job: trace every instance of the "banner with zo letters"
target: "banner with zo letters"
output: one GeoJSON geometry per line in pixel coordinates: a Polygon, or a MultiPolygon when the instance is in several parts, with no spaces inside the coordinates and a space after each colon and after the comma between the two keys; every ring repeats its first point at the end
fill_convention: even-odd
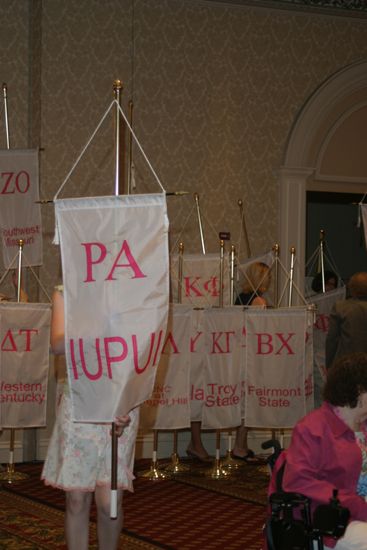
{"type": "Polygon", "coordinates": [[[125,414],[151,396],[158,364],[164,341],[168,314],[169,290],[168,246],[168,225],[165,194],[151,194],[55,200],[55,206],[60,242],[64,284],[66,360],[73,407],[73,419],[77,421],[98,422],[112,422],[117,414],[125,414]]]}
{"type": "Polygon", "coordinates": [[[41,214],[39,200],[39,167],[38,150],[14,150],[0,150],[0,218],[3,262],[5,269],[16,266],[15,261],[19,248],[19,241],[23,240],[23,267],[42,265],[42,233],[41,214]]]}

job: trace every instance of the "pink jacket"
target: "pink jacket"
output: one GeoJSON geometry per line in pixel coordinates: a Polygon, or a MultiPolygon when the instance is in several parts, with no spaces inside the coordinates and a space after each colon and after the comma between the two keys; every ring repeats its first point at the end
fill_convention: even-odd
{"type": "MultiPolygon", "coordinates": [[[[356,442],[354,432],[335,414],[331,405],[325,402],[320,408],[313,411],[297,423],[293,430],[290,447],[277,459],[269,489],[269,494],[276,492],[275,475],[286,458],[286,464],[283,479],[282,487],[284,491],[302,493],[312,499],[311,507],[313,512],[318,505],[328,503],[331,497],[334,488],[338,489],[338,497],[342,506],[349,508],[352,520],[367,521],[367,503],[364,498],[357,495],[356,490],[358,479],[361,472],[362,460],[361,451],[356,442]]],[[[336,541],[325,537],[325,543],[331,547],[335,547],[336,541]]]]}

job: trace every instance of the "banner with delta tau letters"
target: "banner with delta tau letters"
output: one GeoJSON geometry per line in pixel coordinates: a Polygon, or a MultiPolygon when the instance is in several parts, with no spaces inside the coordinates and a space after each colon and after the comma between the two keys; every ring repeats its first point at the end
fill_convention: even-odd
{"type": "Polygon", "coordinates": [[[150,397],[164,340],[168,314],[169,286],[168,247],[168,225],[165,194],[152,194],[55,200],[55,209],[60,240],[64,285],[65,321],[65,340],[67,367],[72,400],[74,421],[99,422],[112,422],[117,414],[125,414],[150,397]]]}
{"type": "MultiPolygon", "coordinates": [[[[186,304],[190,304],[198,307],[219,306],[220,290],[220,255],[211,253],[213,254],[191,254],[183,255],[182,272],[181,303],[186,304]]],[[[172,302],[178,302],[178,289],[179,255],[171,255],[171,262],[170,269],[172,302]]],[[[223,303],[229,305],[229,269],[228,254],[224,255],[223,272],[223,303]]]]}
{"type": "Polygon", "coordinates": [[[158,368],[152,395],[141,407],[140,414],[141,425],[146,429],[175,429],[188,428],[190,423],[189,381],[190,369],[190,344],[192,307],[178,304],[171,304],[169,314],[166,336],[158,368]]]}
{"type": "Polygon", "coordinates": [[[313,370],[312,329],[313,315],[305,308],[295,308],[271,310],[258,310],[254,309],[246,313],[246,360],[245,364],[246,374],[245,425],[251,427],[290,428],[302,417],[313,408],[313,387],[312,374],[313,370]]]}
{"type": "Polygon", "coordinates": [[[40,427],[46,425],[46,411],[49,358],[49,345],[51,310],[51,304],[1,302],[0,307],[0,339],[1,343],[0,354],[0,426],[7,428],[19,428],[40,427]]]}
{"type": "Polygon", "coordinates": [[[42,265],[42,237],[41,214],[39,201],[39,162],[37,150],[0,150],[0,212],[1,236],[3,256],[3,262],[6,270],[11,267],[19,249],[18,240],[23,239],[23,266],[30,266],[42,265]]]}

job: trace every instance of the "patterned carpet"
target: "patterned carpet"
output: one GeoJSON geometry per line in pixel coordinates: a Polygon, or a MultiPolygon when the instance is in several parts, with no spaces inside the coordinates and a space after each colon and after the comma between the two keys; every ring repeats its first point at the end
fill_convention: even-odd
{"type": "MultiPolygon", "coordinates": [[[[213,466],[204,469],[198,464],[186,462],[190,469],[183,475],[175,475],[173,479],[155,480],[144,478],[143,473],[150,470],[150,461],[142,461],[137,464],[134,494],[124,493],[124,526],[120,548],[127,550],[146,550],[159,548],[171,550],[189,550],[196,549],[217,550],[225,548],[231,550],[260,550],[262,543],[261,529],[265,518],[265,499],[268,474],[264,468],[252,465],[243,465],[225,479],[212,479],[213,466]]],[[[8,485],[4,482],[0,493],[0,549],[66,549],[63,532],[64,492],[44,486],[40,479],[41,463],[18,464],[15,470],[29,473],[28,479],[8,485]]],[[[96,527],[91,522],[91,550],[96,548],[96,527]]],[[[95,521],[95,509],[91,517],[95,521]]]]}

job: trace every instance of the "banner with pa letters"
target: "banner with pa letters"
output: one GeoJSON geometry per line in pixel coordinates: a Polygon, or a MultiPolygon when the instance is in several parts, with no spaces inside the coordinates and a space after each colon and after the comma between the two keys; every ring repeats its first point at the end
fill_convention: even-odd
{"type": "Polygon", "coordinates": [[[112,422],[117,414],[124,414],[150,397],[165,336],[168,313],[169,289],[168,244],[168,225],[165,194],[151,194],[55,200],[55,209],[60,241],[64,284],[66,360],[73,407],[73,421],[100,422],[112,422]]]}
{"type": "Polygon", "coordinates": [[[42,256],[43,252],[41,214],[39,201],[39,167],[38,150],[15,150],[0,150],[0,212],[3,261],[5,269],[14,268],[13,262],[17,255],[19,247],[18,241],[23,239],[23,266],[30,266],[43,265],[42,256]]]}
{"type": "Polygon", "coordinates": [[[246,344],[245,374],[246,382],[245,415],[245,425],[251,427],[286,428],[292,428],[297,421],[313,408],[313,381],[312,377],[313,367],[312,330],[313,314],[305,308],[294,308],[270,310],[257,310],[251,307],[245,314],[246,344]]]}
{"type": "Polygon", "coordinates": [[[180,429],[190,427],[189,377],[190,373],[190,353],[189,348],[191,329],[191,319],[192,307],[179,304],[171,304],[170,308],[166,335],[151,397],[142,404],[140,412],[140,423],[146,429],[180,429]]]}
{"type": "MultiPolygon", "coordinates": [[[[182,270],[181,303],[198,307],[219,306],[220,290],[220,258],[219,254],[212,254],[191,254],[183,255],[182,270]]],[[[171,264],[170,269],[172,302],[178,302],[178,291],[179,255],[171,255],[171,264]]],[[[228,254],[224,256],[223,265],[223,304],[229,305],[229,265],[228,254]]]]}
{"type": "Polygon", "coordinates": [[[1,343],[0,354],[0,426],[6,428],[20,428],[41,427],[46,425],[46,412],[49,359],[49,348],[51,309],[51,304],[0,302],[0,339],[1,343]]]}

